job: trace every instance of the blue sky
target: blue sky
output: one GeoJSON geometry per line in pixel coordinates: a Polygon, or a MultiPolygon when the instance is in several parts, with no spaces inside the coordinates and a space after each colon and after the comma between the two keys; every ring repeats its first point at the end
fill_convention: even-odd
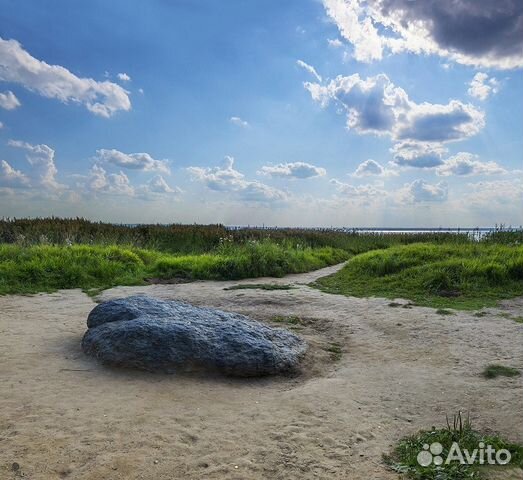
{"type": "Polygon", "coordinates": [[[454,2],[403,0],[177,1],[45,2],[0,0],[0,216],[74,215],[117,222],[191,222],[235,224],[373,226],[488,226],[497,223],[523,224],[523,108],[523,12],[516,1],[461,0],[454,2]]]}

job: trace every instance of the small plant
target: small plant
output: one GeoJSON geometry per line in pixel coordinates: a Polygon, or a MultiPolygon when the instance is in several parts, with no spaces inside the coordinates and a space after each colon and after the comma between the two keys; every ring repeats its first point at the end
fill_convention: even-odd
{"type": "Polygon", "coordinates": [[[341,360],[343,352],[342,351],[341,345],[336,343],[332,343],[326,347],[325,346],[325,350],[331,354],[331,358],[333,361],[337,361],[341,360]]]}
{"type": "Polygon", "coordinates": [[[441,308],[436,310],[436,314],[443,315],[455,315],[455,313],[453,311],[446,309],[441,308]]]}
{"type": "Polygon", "coordinates": [[[523,463],[523,446],[508,442],[498,435],[481,433],[473,428],[469,417],[463,418],[462,413],[458,412],[451,421],[446,417],[446,427],[440,428],[433,427],[429,430],[423,430],[413,435],[402,439],[390,455],[384,455],[384,462],[394,471],[403,474],[405,478],[416,480],[459,480],[484,478],[482,475],[486,466],[490,468],[503,468],[498,464],[488,464],[487,446],[495,451],[504,450],[508,451],[510,455],[509,465],[522,467],[523,463]],[[456,460],[458,450],[464,462],[456,460]]]}
{"type": "Polygon", "coordinates": [[[520,376],[521,372],[517,369],[512,367],[507,367],[502,365],[496,364],[491,364],[486,367],[483,372],[483,376],[486,378],[491,379],[495,378],[499,376],[511,377],[520,376]]]}
{"type": "Polygon", "coordinates": [[[278,315],[273,317],[272,316],[272,321],[278,323],[284,323],[292,325],[301,325],[303,324],[303,320],[298,316],[284,316],[278,315]]]}
{"type": "Polygon", "coordinates": [[[511,320],[512,320],[518,323],[523,323],[523,316],[513,316],[512,314],[505,312],[501,312],[503,313],[498,313],[497,316],[511,320]]]}
{"type": "Polygon", "coordinates": [[[475,312],[473,315],[476,317],[481,318],[486,316],[487,314],[488,316],[488,312],[484,311],[478,311],[480,312],[475,312]]]}
{"type": "Polygon", "coordinates": [[[227,291],[232,290],[253,289],[270,290],[289,290],[294,289],[297,287],[287,284],[237,284],[239,285],[234,285],[223,289],[227,291]]]}

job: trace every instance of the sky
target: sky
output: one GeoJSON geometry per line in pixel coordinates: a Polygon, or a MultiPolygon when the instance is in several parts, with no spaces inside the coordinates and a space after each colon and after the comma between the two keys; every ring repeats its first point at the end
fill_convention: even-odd
{"type": "Polygon", "coordinates": [[[221,223],[232,225],[382,227],[467,227],[523,224],[523,9],[520,0],[194,0],[124,0],[77,2],[66,0],[0,0],[0,217],[75,216],[119,223],[221,223]]]}

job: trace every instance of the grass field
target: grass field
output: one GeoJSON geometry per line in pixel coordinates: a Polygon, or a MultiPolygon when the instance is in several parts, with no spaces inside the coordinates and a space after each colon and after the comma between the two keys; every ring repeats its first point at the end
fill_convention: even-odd
{"type": "Polygon", "coordinates": [[[399,246],[369,252],[353,257],[342,270],[331,276],[320,279],[315,286],[327,292],[362,297],[404,298],[414,301],[416,304],[441,308],[477,309],[495,305],[498,300],[523,295],[523,246],[502,245],[489,242],[477,242],[465,244],[418,244],[399,246]]]}
{"type": "Polygon", "coordinates": [[[347,266],[335,275],[319,280],[316,285],[326,292],[358,296],[374,296],[409,299],[420,305],[428,305],[440,308],[439,313],[447,314],[443,307],[473,309],[493,305],[500,299],[523,295],[523,232],[502,230],[491,233],[478,242],[470,239],[467,235],[446,233],[382,234],[299,229],[255,229],[229,230],[220,225],[146,225],[130,226],[91,222],[83,219],[44,218],[40,219],[0,220],[0,294],[50,291],[63,288],[102,289],[112,286],[142,284],[147,281],[163,281],[205,279],[237,279],[267,276],[280,277],[286,274],[310,271],[350,259],[347,266]]]}
{"type": "Polygon", "coordinates": [[[287,245],[280,245],[267,241],[218,248],[214,253],[191,255],[175,255],[158,251],[119,246],[74,245],[69,247],[45,245],[36,245],[25,247],[14,245],[0,245],[0,294],[17,293],[32,293],[66,288],[101,289],[117,285],[133,285],[142,284],[148,279],[162,280],[183,279],[235,279],[264,276],[280,277],[286,273],[298,273],[320,268],[348,259],[348,252],[330,247],[314,248],[293,248],[287,245]]]}

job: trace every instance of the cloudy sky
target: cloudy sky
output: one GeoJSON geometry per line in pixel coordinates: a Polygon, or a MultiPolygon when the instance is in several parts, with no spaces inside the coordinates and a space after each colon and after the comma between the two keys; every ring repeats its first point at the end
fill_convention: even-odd
{"type": "Polygon", "coordinates": [[[523,9],[519,0],[231,0],[70,1],[0,0],[0,216],[80,216],[116,222],[164,222],[328,226],[490,226],[498,223],[523,224],[523,9]]]}

